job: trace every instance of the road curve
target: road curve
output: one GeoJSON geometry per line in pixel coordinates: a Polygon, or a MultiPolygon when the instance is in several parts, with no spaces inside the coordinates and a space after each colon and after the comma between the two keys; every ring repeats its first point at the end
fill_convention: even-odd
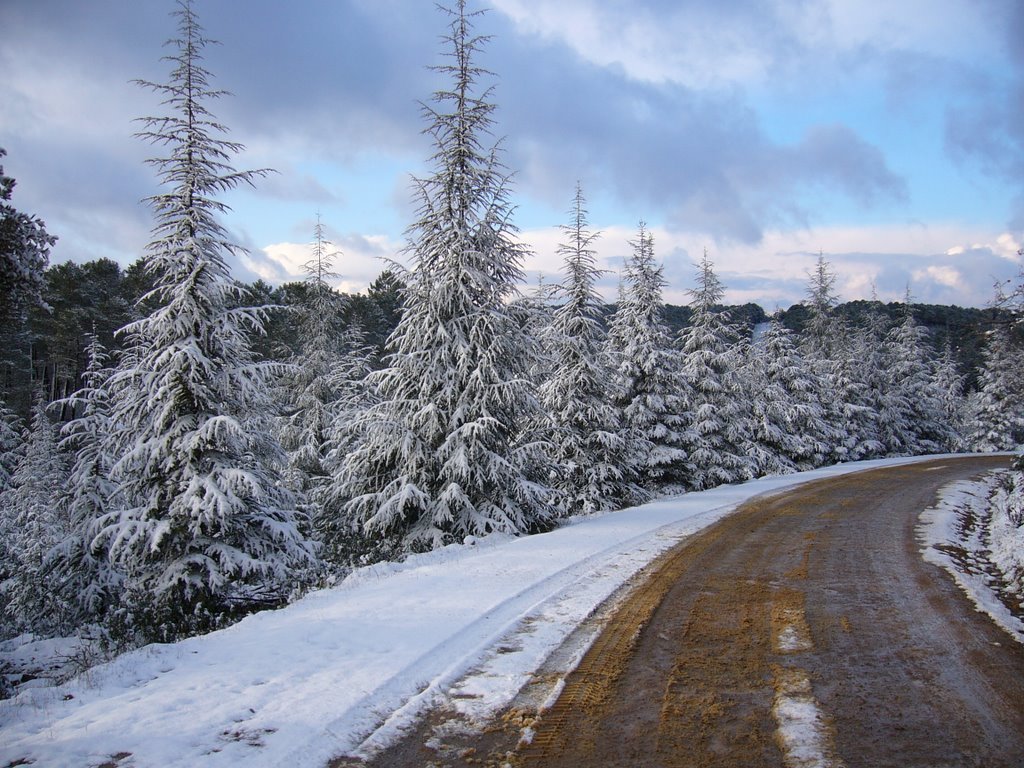
{"type": "Polygon", "coordinates": [[[1024,649],[971,604],[943,570],[922,560],[915,529],[921,511],[933,505],[940,486],[1006,464],[1006,457],[959,457],[856,473],[811,483],[780,494],[759,498],[662,556],[611,618],[564,686],[559,698],[533,722],[531,742],[516,744],[524,712],[518,710],[479,738],[459,738],[460,749],[426,759],[419,735],[381,756],[382,765],[500,765],[559,767],[777,766],[781,768],[812,766],[947,766],[1024,767],[1024,649]]]}

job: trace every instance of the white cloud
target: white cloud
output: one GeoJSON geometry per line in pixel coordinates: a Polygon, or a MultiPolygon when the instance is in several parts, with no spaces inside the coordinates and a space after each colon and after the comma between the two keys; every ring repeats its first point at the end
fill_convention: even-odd
{"type": "Polygon", "coordinates": [[[590,0],[560,0],[556,2],[533,2],[529,0],[495,0],[492,5],[513,20],[523,33],[561,40],[587,61],[602,67],[619,67],[632,78],[652,82],[672,81],[698,87],[762,78],[774,55],[759,38],[742,24],[703,24],[696,16],[707,17],[707,11],[684,14],[656,11],[622,3],[598,4],[590,0]]]}
{"type": "Polygon", "coordinates": [[[1002,233],[996,240],[995,245],[991,247],[1000,256],[1016,263],[1021,263],[1021,252],[1024,247],[1024,236],[1016,236],[1010,233],[1002,233]]]}
{"type": "Polygon", "coordinates": [[[965,287],[964,277],[960,270],[956,268],[948,266],[930,266],[923,269],[915,270],[912,274],[915,281],[932,281],[941,285],[956,289],[961,289],[965,287]]]}
{"type": "MultiPolygon", "coordinates": [[[[977,237],[951,225],[906,227],[823,228],[810,231],[770,231],[758,245],[715,243],[700,233],[678,232],[658,227],[652,228],[657,256],[663,262],[666,279],[665,301],[675,304],[688,303],[696,272],[693,265],[705,246],[725,287],[727,303],[759,303],[769,311],[776,306],[787,307],[804,299],[809,274],[821,250],[837,277],[836,290],[842,301],[870,298],[875,292],[882,301],[902,301],[908,286],[915,302],[985,307],[991,299],[994,281],[1017,278],[1016,240],[1009,234],[992,233],[985,245],[955,248],[950,244],[970,242],[977,237]]],[[[617,294],[617,270],[631,251],[627,243],[635,237],[635,229],[594,226],[603,233],[595,245],[601,268],[616,271],[601,281],[601,293],[611,302],[617,294]]],[[[561,261],[555,252],[561,233],[552,228],[523,232],[522,239],[535,251],[526,264],[531,288],[538,272],[544,273],[546,283],[560,280],[561,261]]]]}
{"type": "Polygon", "coordinates": [[[999,42],[972,0],[946,0],[938,13],[930,0],[906,0],[897,4],[884,0],[824,0],[810,3],[781,0],[765,3],[686,3],[682,9],[671,4],[612,2],[605,0],[493,0],[492,6],[512,19],[521,32],[561,41],[586,60],[601,67],[619,67],[633,79],[652,82],[673,82],[696,88],[768,81],[776,68],[791,61],[812,62],[818,68],[869,48],[876,51],[899,50],[947,58],[962,53],[966,42],[983,48],[999,42]]]}
{"type": "MultiPolygon", "coordinates": [[[[400,252],[402,245],[383,235],[357,236],[344,237],[343,244],[329,247],[338,254],[334,258],[332,271],[338,274],[338,279],[332,281],[333,287],[348,294],[363,291],[388,265],[387,258],[401,263],[400,252]]],[[[311,247],[309,243],[282,242],[268,245],[242,258],[243,265],[259,277],[273,285],[304,279],[303,265],[311,259],[311,247]]]]}
{"type": "Polygon", "coordinates": [[[933,0],[902,0],[896,3],[885,0],[825,0],[826,17],[829,21],[828,35],[839,48],[851,51],[868,45],[884,49],[902,49],[934,55],[949,55],[963,50],[966,43],[977,43],[983,46],[995,43],[999,39],[992,35],[992,29],[976,0],[944,0],[940,11],[933,0]]]}

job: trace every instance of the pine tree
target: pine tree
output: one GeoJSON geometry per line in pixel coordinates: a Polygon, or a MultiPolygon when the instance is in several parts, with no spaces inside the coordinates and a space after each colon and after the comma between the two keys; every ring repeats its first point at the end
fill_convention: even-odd
{"type": "MultiPolygon", "coordinates": [[[[5,175],[0,163],[0,375],[6,404],[20,414],[27,414],[31,410],[34,382],[32,352],[33,335],[28,324],[30,310],[45,307],[46,272],[50,251],[57,239],[46,231],[45,223],[37,217],[17,210],[11,202],[16,184],[15,178],[5,175]]],[[[7,152],[0,146],[0,162],[7,152]]]]}
{"type": "Polygon", "coordinates": [[[405,312],[389,343],[388,367],[372,375],[380,401],[361,418],[362,442],[345,461],[344,474],[349,502],[347,509],[369,535],[401,542],[408,548],[436,547],[464,537],[498,531],[520,534],[549,526],[548,461],[524,426],[536,422],[542,412],[526,376],[524,353],[529,343],[506,305],[522,279],[523,247],[515,241],[507,177],[499,159],[497,146],[485,147],[492,123],[491,88],[478,92],[478,79],[490,75],[473,61],[488,38],[472,34],[473,13],[459,0],[454,10],[445,9],[451,20],[446,38],[451,62],[436,68],[452,85],[435,93],[432,106],[423,107],[435,145],[432,175],[417,181],[420,215],[408,232],[411,269],[406,275],[405,312]]]}
{"type": "Polygon", "coordinates": [[[558,252],[564,259],[565,278],[558,293],[561,303],[554,311],[545,341],[551,352],[552,372],[540,389],[541,400],[552,420],[551,442],[559,473],[556,483],[568,513],[588,513],[618,508],[643,500],[647,496],[633,480],[628,452],[629,442],[622,434],[619,413],[609,400],[608,375],[604,355],[605,333],[600,321],[602,305],[594,284],[599,274],[593,244],[600,235],[589,228],[582,188],[578,183],[571,213],[571,224],[561,226],[565,241],[559,245],[558,252]]]}
{"type": "Polygon", "coordinates": [[[366,343],[373,349],[375,358],[383,352],[387,340],[397,325],[403,310],[403,296],[404,286],[399,279],[397,272],[392,269],[385,269],[368,285],[367,298],[371,308],[362,322],[366,343]]]}
{"type": "Polygon", "coordinates": [[[630,243],[632,252],[624,271],[618,302],[608,333],[608,352],[613,373],[612,384],[615,400],[622,412],[622,421],[626,437],[631,444],[630,453],[635,456],[636,470],[644,485],[650,490],[662,483],[681,483],[684,479],[686,453],[681,447],[685,426],[681,415],[683,404],[678,393],[678,367],[669,332],[663,321],[663,269],[655,260],[653,238],[642,221],[636,239],[630,243]]]}
{"type": "Polygon", "coordinates": [[[534,387],[538,388],[552,375],[555,362],[548,338],[553,320],[554,306],[559,286],[545,282],[545,276],[540,273],[536,286],[527,293],[516,298],[509,306],[518,326],[530,341],[530,353],[527,366],[527,374],[534,387]]]}
{"type": "Polygon", "coordinates": [[[335,379],[343,357],[342,330],[339,322],[341,298],[327,282],[339,276],[332,271],[334,255],[324,235],[324,228],[318,216],[314,231],[311,259],[304,264],[305,290],[298,311],[299,347],[291,360],[291,367],[283,381],[282,396],[285,411],[282,418],[281,443],[288,456],[288,472],[292,486],[316,508],[324,486],[329,481],[329,472],[325,465],[329,436],[333,420],[332,408],[339,396],[335,388],[335,379]]]}
{"type": "Polygon", "coordinates": [[[351,325],[343,331],[340,342],[344,353],[326,382],[335,395],[328,412],[329,421],[323,446],[323,467],[327,474],[323,485],[318,487],[312,497],[313,528],[321,548],[321,556],[325,562],[339,566],[346,566],[362,555],[366,543],[359,527],[344,510],[348,500],[344,466],[349,456],[358,446],[361,438],[358,423],[363,414],[376,403],[374,390],[368,379],[375,354],[373,349],[364,345],[364,337],[359,326],[351,325]]]}
{"type": "Polygon", "coordinates": [[[244,306],[246,292],[230,278],[226,259],[240,248],[230,241],[217,216],[229,210],[215,195],[252,181],[264,171],[235,171],[229,161],[242,147],[222,137],[226,130],[209,112],[208,102],[224,93],[210,88],[210,74],[202,65],[202,51],[208,45],[188,0],[183,0],[175,14],[181,36],[173,41],[172,70],[168,84],[140,83],[164,96],[169,115],[145,119],[140,138],[168,148],[167,156],[151,160],[167,190],[148,199],[156,218],[145,266],[156,287],[140,302],[153,308],[147,316],[121,329],[130,353],[112,378],[110,388],[117,393],[113,413],[123,439],[113,473],[121,503],[104,517],[98,541],[125,576],[128,595],[148,617],[136,628],[152,637],[169,636],[215,625],[241,606],[273,604],[284,598],[294,579],[293,569],[311,560],[311,549],[300,533],[292,498],[284,489],[276,467],[282,456],[270,429],[268,389],[276,367],[255,361],[249,338],[263,331],[264,312],[244,306]]]}
{"type": "Polygon", "coordinates": [[[60,450],[74,458],[60,504],[66,523],[64,534],[47,556],[48,566],[65,603],[73,609],[73,623],[80,624],[100,619],[113,603],[119,588],[120,578],[111,566],[105,551],[94,545],[99,523],[115,501],[116,486],[110,477],[116,459],[111,452],[113,428],[107,384],[111,373],[106,350],[94,334],[87,348],[87,366],[82,387],[62,403],[75,417],[61,428],[60,450]]]}
{"type": "Polygon", "coordinates": [[[946,448],[950,451],[960,451],[965,449],[964,424],[966,403],[965,386],[965,377],[961,372],[950,340],[947,338],[943,345],[942,352],[936,363],[935,376],[935,384],[938,391],[942,410],[946,423],[950,425],[954,433],[952,441],[946,448]]]}
{"type": "Polygon", "coordinates": [[[3,526],[11,537],[8,546],[14,557],[14,568],[4,586],[3,600],[8,625],[24,631],[52,634],[67,625],[68,612],[47,572],[47,554],[66,532],[66,524],[59,513],[57,504],[58,492],[66,480],[67,470],[59,451],[57,428],[47,412],[48,404],[42,388],[37,388],[30,425],[23,435],[24,449],[13,474],[11,485],[0,500],[0,507],[10,524],[3,526]]]}
{"type": "Polygon", "coordinates": [[[835,441],[831,448],[830,460],[834,462],[855,461],[879,454],[884,448],[877,438],[878,415],[869,399],[863,360],[873,358],[878,349],[878,343],[873,334],[856,333],[833,312],[839,298],[835,294],[836,278],[823,254],[819,254],[814,270],[809,273],[807,297],[805,301],[810,317],[801,339],[801,348],[821,389],[817,398],[825,406],[825,420],[834,431],[835,441]]]}
{"type": "Polygon", "coordinates": [[[748,400],[743,396],[739,375],[743,355],[740,334],[730,321],[728,313],[719,309],[724,290],[706,251],[697,267],[697,285],[690,292],[692,313],[689,325],[680,330],[678,341],[681,356],[680,381],[688,419],[686,437],[688,487],[697,490],[748,479],[755,475],[758,468],[752,458],[752,426],[748,400]]]}
{"type": "MultiPolygon", "coordinates": [[[[17,211],[10,202],[15,185],[15,180],[5,175],[0,164],[0,322],[5,330],[11,324],[19,325],[25,321],[25,314],[29,306],[43,304],[44,275],[49,259],[49,251],[57,239],[46,231],[44,222],[37,217],[17,211]]],[[[0,160],[6,155],[6,151],[0,147],[0,160]]]]}
{"type": "Polygon", "coordinates": [[[321,555],[328,563],[343,564],[354,554],[351,527],[342,514],[338,494],[338,477],[346,456],[353,449],[356,436],[352,425],[370,402],[365,380],[370,370],[371,351],[364,345],[362,330],[354,320],[345,327],[341,320],[345,299],[330,287],[329,281],[339,276],[332,271],[334,256],[318,217],[312,248],[312,257],[304,266],[306,273],[305,290],[300,308],[299,349],[293,357],[284,387],[285,412],[281,435],[287,454],[290,479],[303,500],[316,537],[322,546],[321,555]]]}
{"type": "MultiPolygon", "coordinates": [[[[4,402],[0,401],[0,585],[3,585],[13,573],[16,567],[16,530],[7,500],[13,485],[13,477],[24,451],[24,426],[19,418],[4,402]]],[[[7,600],[0,586],[0,612],[7,600]]],[[[0,635],[4,634],[0,627],[0,635]]]]}
{"type": "Polygon", "coordinates": [[[15,413],[8,407],[4,401],[0,400],[0,495],[9,487],[21,453],[23,425],[15,413]]]}
{"type": "Polygon", "coordinates": [[[836,358],[836,346],[841,343],[846,331],[841,321],[833,312],[839,300],[835,292],[836,276],[823,253],[819,253],[814,269],[808,273],[807,295],[804,304],[808,309],[809,318],[802,336],[802,344],[814,360],[830,360],[836,358]]]}
{"type": "Polygon", "coordinates": [[[899,420],[902,425],[902,450],[911,455],[945,452],[953,449],[957,442],[957,436],[946,410],[945,393],[938,377],[938,366],[933,349],[929,343],[927,329],[916,322],[911,310],[910,297],[908,292],[903,321],[890,332],[885,345],[885,370],[888,375],[888,389],[901,411],[899,420]]]}
{"type": "Polygon", "coordinates": [[[1024,355],[1018,345],[1013,343],[1009,329],[1004,325],[996,325],[988,333],[979,376],[979,389],[968,399],[965,429],[967,445],[974,451],[987,452],[1013,450],[1024,441],[1024,402],[1021,373],[1024,368],[1024,355]]]}
{"type": "Polygon", "coordinates": [[[902,400],[902,391],[893,384],[889,376],[886,341],[892,325],[890,318],[881,309],[881,304],[873,294],[873,300],[860,327],[849,329],[846,341],[837,351],[840,371],[846,377],[847,385],[841,389],[849,415],[847,422],[847,456],[853,460],[874,458],[889,455],[906,455],[906,445],[909,426],[903,420],[908,407],[902,400]]]}
{"type": "Polygon", "coordinates": [[[886,450],[879,427],[881,421],[879,396],[881,383],[881,340],[872,328],[848,328],[846,340],[834,347],[835,358],[827,361],[818,369],[826,372],[822,380],[827,404],[826,409],[831,424],[838,430],[839,439],[833,447],[833,459],[838,462],[857,461],[883,456],[886,450]]]}
{"type": "Polygon", "coordinates": [[[753,439],[763,447],[767,460],[762,459],[761,474],[774,474],[808,470],[823,465],[830,452],[830,446],[837,438],[835,430],[826,423],[824,409],[818,397],[821,388],[808,364],[799,351],[792,334],[775,314],[771,319],[766,330],[753,346],[745,375],[745,388],[752,407],[753,439]]]}

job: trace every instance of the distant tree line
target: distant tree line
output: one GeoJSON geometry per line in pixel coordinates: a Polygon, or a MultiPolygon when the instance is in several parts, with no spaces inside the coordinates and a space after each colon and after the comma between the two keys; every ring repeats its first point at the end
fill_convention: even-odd
{"type": "MultiPolygon", "coordinates": [[[[28,419],[34,387],[43,386],[50,401],[67,397],[83,383],[88,363],[88,346],[94,338],[115,354],[122,346],[115,332],[146,309],[139,301],[152,288],[141,259],[125,269],[108,258],[83,263],[67,262],[47,267],[40,272],[39,302],[27,306],[25,324],[7,323],[0,331],[0,389],[9,408],[28,419]]],[[[1005,307],[972,308],[911,303],[910,312],[928,332],[928,344],[938,352],[949,344],[967,392],[976,389],[986,338],[995,326],[1013,324],[1014,313],[1005,307]]],[[[359,328],[368,347],[374,351],[373,365],[382,364],[386,342],[402,314],[401,280],[396,272],[385,268],[364,293],[346,294],[327,287],[338,296],[333,311],[338,328],[359,328]]],[[[307,299],[308,285],[301,280],[274,287],[260,280],[243,286],[254,304],[270,306],[264,334],[253,341],[254,350],[265,360],[287,360],[299,349],[300,328],[294,318],[307,299]]],[[[907,310],[903,303],[857,300],[836,305],[833,311],[853,328],[863,327],[874,314],[895,325],[907,310]]],[[[758,304],[718,305],[713,310],[728,313],[737,326],[750,330],[769,321],[769,314],[758,304]]],[[[664,324],[672,335],[689,325],[694,310],[688,305],[663,305],[664,324]]],[[[809,315],[807,304],[799,303],[777,313],[782,325],[799,335],[804,331],[809,315]]],[[[615,313],[616,304],[598,302],[598,323],[606,328],[615,313]]],[[[1015,328],[1012,337],[1015,343],[1021,339],[1015,328]]]]}

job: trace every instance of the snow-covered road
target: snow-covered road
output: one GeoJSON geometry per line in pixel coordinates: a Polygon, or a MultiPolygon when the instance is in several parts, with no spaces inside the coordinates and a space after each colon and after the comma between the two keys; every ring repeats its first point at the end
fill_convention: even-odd
{"type": "Polygon", "coordinates": [[[689,494],[606,515],[576,520],[551,533],[517,539],[497,536],[358,571],[336,588],[315,593],[280,611],[257,614],[224,631],[170,645],[147,647],[123,656],[63,686],[27,690],[0,705],[0,766],[23,759],[43,765],[189,766],[322,766],[333,757],[384,745],[442,693],[457,685],[468,716],[484,715],[508,704],[529,675],[595,608],[639,570],[679,540],[721,518],[749,498],[813,480],[912,460],[888,460],[853,464],[689,494]]]}

